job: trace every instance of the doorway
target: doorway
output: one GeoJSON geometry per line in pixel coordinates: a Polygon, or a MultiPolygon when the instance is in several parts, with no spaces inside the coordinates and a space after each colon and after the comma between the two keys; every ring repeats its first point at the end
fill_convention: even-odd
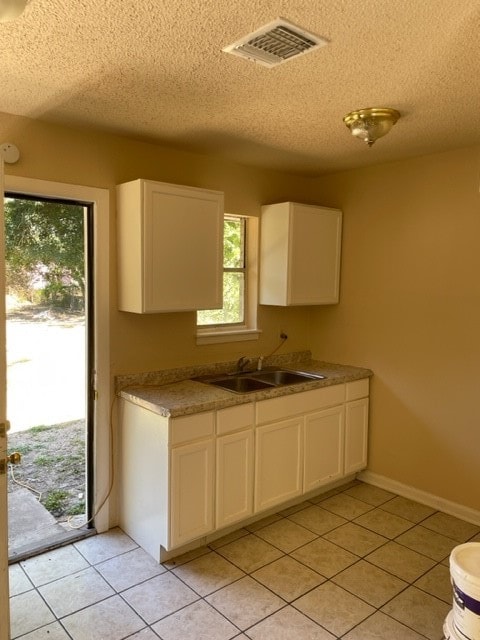
{"type": "Polygon", "coordinates": [[[93,205],[84,202],[31,196],[7,192],[5,199],[6,270],[7,274],[7,405],[11,428],[9,436],[9,452],[19,450],[24,460],[18,467],[11,465],[9,472],[9,560],[16,561],[88,534],[88,526],[81,525],[92,518],[92,486],[94,345],[93,317],[93,205]]]}

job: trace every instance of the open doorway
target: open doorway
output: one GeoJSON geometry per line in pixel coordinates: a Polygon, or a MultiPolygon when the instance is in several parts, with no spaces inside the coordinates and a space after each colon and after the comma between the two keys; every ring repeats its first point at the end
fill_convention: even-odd
{"type": "Polygon", "coordinates": [[[21,465],[10,467],[8,491],[9,515],[9,557],[12,562],[89,533],[87,527],[78,528],[91,517],[92,491],[91,455],[93,438],[93,379],[92,228],[92,206],[86,203],[5,193],[5,226],[7,298],[7,405],[11,429],[9,436],[9,452],[18,451],[23,455],[21,465]]]}

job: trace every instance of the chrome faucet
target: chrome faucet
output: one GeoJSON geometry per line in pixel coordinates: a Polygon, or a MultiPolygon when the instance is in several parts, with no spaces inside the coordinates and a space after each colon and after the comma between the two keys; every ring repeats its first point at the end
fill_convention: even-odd
{"type": "Polygon", "coordinates": [[[236,372],[238,373],[242,373],[245,367],[250,363],[250,359],[245,356],[241,356],[237,362],[236,367],[236,372]]]}

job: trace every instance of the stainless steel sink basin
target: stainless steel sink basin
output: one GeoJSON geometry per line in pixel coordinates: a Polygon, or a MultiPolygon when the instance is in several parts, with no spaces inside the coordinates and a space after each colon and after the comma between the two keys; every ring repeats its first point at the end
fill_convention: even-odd
{"type": "Polygon", "coordinates": [[[322,379],[326,376],[304,372],[285,370],[275,370],[273,371],[263,371],[251,375],[257,380],[261,380],[270,383],[276,386],[283,385],[287,385],[304,382],[309,380],[322,379]]]}
{"type": "Polygon", "coordinates": [[[273,387],[272,384],[258,379],[241,376],[232,376],[208,381],[209,384],[229,390],[238,393],[247,393],[273,387]]]}
{"type": "Polygon", "coordinates": [[[235,393],[248,393],[274,387],[284,386],[306,382],[312,380],[324,379],[325,376],[308,372],[280,369],[266,369],[261,371],[248,372],[235,374],[220,375],[207,375],[193,378],[193,380],[201,382],[231,391],[235,393]]]}

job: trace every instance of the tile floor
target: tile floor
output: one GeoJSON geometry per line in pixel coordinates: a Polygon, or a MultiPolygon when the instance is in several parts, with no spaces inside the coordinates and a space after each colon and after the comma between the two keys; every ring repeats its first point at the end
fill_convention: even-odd
{"type": "Polygon", "coordinates": [[[448,559],[452,547],[467,541],[480,541],[480,528],[375,487],[356,481],[265,519],[198,550],[159,565],[118,528],[10,566],[12,639],[28,640],[122,640],[225,640],[235,638],[258,640],[337,640],[441,640],[443,623],[451,605],[448,559]]]}

